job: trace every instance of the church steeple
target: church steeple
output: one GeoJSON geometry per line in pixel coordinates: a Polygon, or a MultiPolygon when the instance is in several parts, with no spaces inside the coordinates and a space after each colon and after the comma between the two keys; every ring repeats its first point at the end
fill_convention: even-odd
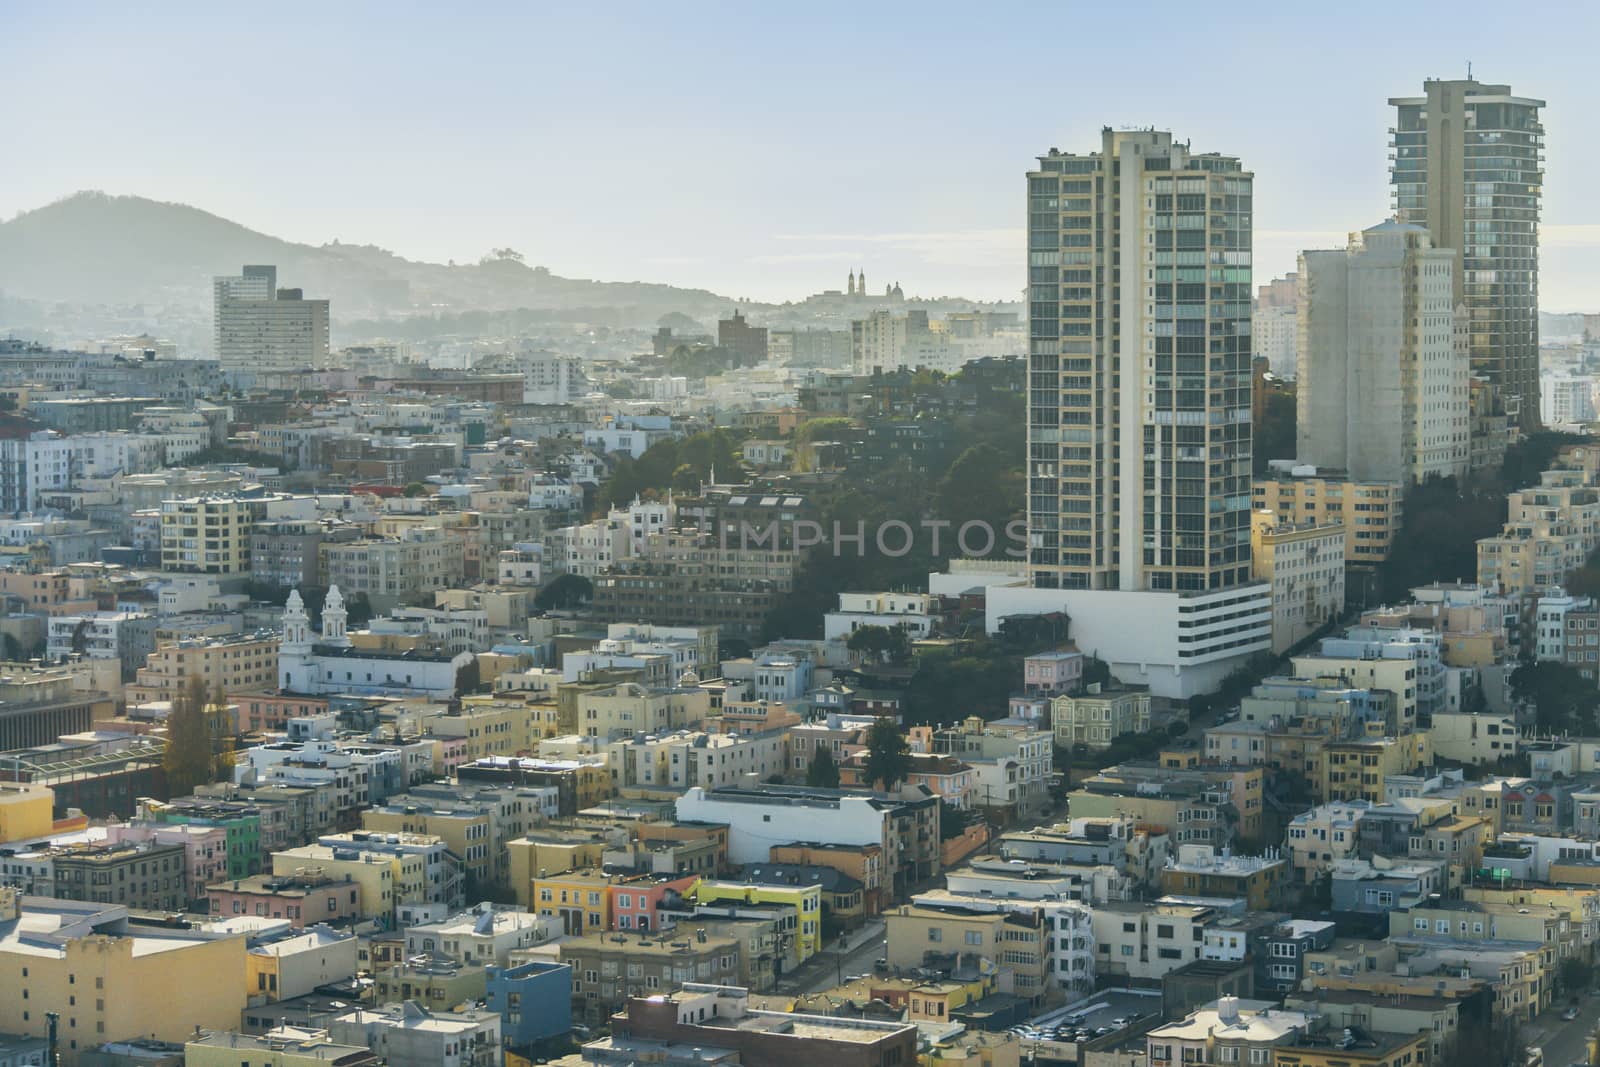
{"type": "Polygon", "coordinates": [[[346,646],[350,644],[347,634],[347,613],[342,595],[337,585],[331,585],[327,593],[322,616],[322,639],[324,644],[346,646]]]}
{"type": "Polygon", "coordinates": [[[858,295],[864,299],[868,293],[865,273],[864,268],[859,271],[858,290],[858,295]]]}
{"type": "Polygon", "coordinates": [[[311,644],[309,619],[300,592],[295,588],[287,599],[282,617],[283,633],[282,645],[284,651],[309,651],[311,644]]]}
{"type": "Polygon", "coordinates": [[[849,279],[847,295],[853,298],[856,294],[856,279],[855,272],[852,268],[849,275],[849,279]]]}

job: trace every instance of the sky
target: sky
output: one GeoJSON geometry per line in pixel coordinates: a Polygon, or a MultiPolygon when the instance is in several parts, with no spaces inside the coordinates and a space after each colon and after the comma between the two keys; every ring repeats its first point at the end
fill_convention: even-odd
{"type": "Polygon", "coordinates": [[[1024,173],[1046,150],[1093,151],[1103,126],[1158,126],[1204,150],[1236,154],[1255,175],[1255,273],[1258,284],[1292,269],[1299,249],[1342,246],[1346,234],[1386,218],[1388,97],[1420,94],[1423,78],[1474,76],[1549,102],[1540,302],[1547,311],[1600,310],[1600,205],[1591,193],[1600,165],[1600,80],[1593,75],[1600,3],[1250,3],[1050,3],[652,4],[406,3],[67,5],[0,0],[1,220],[86,188],[188,203],[290,241],[373,243],[413,259],[470,261],[506,245],[563,276],[665,282],[775,302],[845,285],[850,269],[863,268],[873,289],[897,280],[908,295],[1016,299],[1023,285],[1024,173]]]}

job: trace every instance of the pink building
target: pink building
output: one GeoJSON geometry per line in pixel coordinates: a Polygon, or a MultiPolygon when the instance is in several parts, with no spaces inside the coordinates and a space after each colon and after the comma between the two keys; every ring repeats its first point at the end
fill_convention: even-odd
{"type": "Polygon", "coordinates": [[[295,928],[360,916],[360,886],[349,878],[335,879],[319,876],[300,877],[294,876],[256,875],[246,879],[228,880],[208,886],[206,890],[211,914],[221,916],[255,916],[288,919],[295,928]]]}
{"type": "Polygon", "coordinates": [[[1084,669],[1084,655],[1077,650],[1056,650],[1028,656],[1024,664],[1024,687],[1027,694],[1033,696],[1044,696],[1064,694],[1074,690],[1081,682],[1084,669]]]}
{"type": "Polygon", "coordinates": [[[613,921],[617,929],[660,930],[661,924],[658,912],[664,899],[670,894],[675,898],[702,876],[696,874],[670,879],[664,879],[647,876],[636,880],[624,881],[611,887],[613,902],[613,921]]]}
{"type": "Polygon", "coordinates": [[[108,843],[135,842],[151,842],[164,845],[177,844],[184,846],[186,855],[185,894],[191,906],[202,907],[207,900],[207,887],[224,880],[228,871],[227,828],[222,826],[134,822],[130,823],[112,823],[106,827],[108,843]]]}

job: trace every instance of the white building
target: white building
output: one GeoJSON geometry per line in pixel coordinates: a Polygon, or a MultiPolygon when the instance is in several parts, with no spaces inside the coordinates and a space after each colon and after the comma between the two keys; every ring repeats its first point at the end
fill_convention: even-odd
{"type": "Polygon", "coordinates": [[[274,370],[322,369],[328,366],[329,346],[329,302],[325,300],[306,300],[298,289],[277,289],[275,266],[246,266],[239,277],[218,277],[214,279],[214,350],[224,370],[257,373],[274,370]]]}
{"type": "Polygon", "coordinates": [[[1063,612],[1072,620],[1072,641],[1081,648],[1092,650],[1122,683],[1148,685],[1153,695],[1183,699],[1216,690],[1225,676],[1258,651],[1270,651],[1272,610],[1270,586],[1254,584],[1210,592],[1187,594],[1146,591],[1046,589],[1006,584],[985,587],[986,631],[995,635],[1006,616],[1063,612]]]}
{"type": "Polygon", "coordinates": [[[456,694],[458,671],[473,661],[473,653],[435,654],[413,650],[394,652],[352,647],[346,631],[346,612],[337,585],[329,589],[323,612],[321,640],[314,642],[308,616],[298,590],[291,592],[282,617],[284,637],[279,654],[279,689],[308,695],[339,694],[452,697],[456,694]]]}
{"type": "Polygon", "coordinates": [[[562,921],[556,916],[544,916],[516,908],[482,903],[473,909],[436,922],[411,926],[406,931],[406,952],[408,957],[437,954],[448,957],[466,965],[507,967],[512,951],[550,942],[562,935],[562,921]]]}
{"type": "Polygon", "coordinates": [[[1324,639],[1317,654],[1292,657],[1294,678],[1337,678],[1353,688],[1390,690],[1395,696],[1396,714],[1400,732],[1410,732],[1419,713],[1428,714],[1439,709],[1444,696],[1444,668],[1441,657],[1441,635],[1435,632],[1405,628],[1353,627],[1342,637],[1324,639]]]}
{"type": "Polygon", "coordinates": [[[1594,610],[1593,598],[1587,597],[1576,597],[1564,594],[1553,594],[1539,597],[1535,609],[1535,659],[1541,661],[1564,661],[1566,649],[1566,616],[1574,610],[1589,612],[1594,610]]]}
{"type": "Polygon", "coordinates": [[[840,593],[838,610],[824,615],[824,640],[844,639],[861,626],[903,627],[911,638],[925,638],[931,634],[938,619],[938,597],[923,593],[840,593]]]}
{"type": "Polygon", "coordinates": [[[715,793],[696,786],[677,799],[675,809],[677,820],[727,824],[729,828],[728,853],[730,862],[741,864],[770,862],[770,847],[797,841],[809,841],[848,845],[883,844],[885,815],[881,798],[846,794],[814,797],[768,796],[745,790],[722,790],[715,793]]]}
{"type": "Polygon", "coordinates": [[[495,580],[497,584],[515,586],[538,586],[543,580],[543,564],[544,550],[542,545],[535,543],[517,543],[512,548],[499,552],[496,561],[495,580]]]}
{"type": "Polygon", "coordinates": [[[1468,470],[1471,369],[1467,351],[1456,344],[1453,292],[1454,250],[1433,247],[1425,227],[1390,220],[1351,236],[1345,250],[1302,252],[1298,279],[1297,420],[1297,459],[1304,463],[1347,470],[1355,481],[1419,482],[1430,476],[1463,476],[1468,470]]]}
{"type": "Polygon", "coordinates": [[[1541,416],[1547,426],[1554,428],[1577,429],[1596,419],[1594,396],[1595,377],[1589,375],[1580,375],[1567,372],[1545,372],[1540,374],[1541,416]]]}
{"type": "Polygon", "coordinates": [[[156,615],[139,612],[96,611],[79,614],[52,616],[47,622],[46,655],[57,662],[75,654],[83,654],[90,658],[121,661],[123,678],[130,681],[155,648],[156,615]]]}
{"type": "Polygon", "coordinates": [[[518,356],[516,361],[524,376],[524,404],[554,405],[567,404],[581,399],[588,386],[581,361],[575,356],[541,352],[518,356]]]}
{"type": "Polygon", "coordinates": [[[1295,378],[1297,371],[1297,328],[1296,309],[1292,304],[1254,307],[1251,318],[1251,333],[1254,356],[1267,358],[1270,372],[1281,379],[1295,378]]]}
{"type": "Polygon", "coordinates": [[[327,1027],[330,1039],[344,1044],[366,1046],[391,1067],[479,1067],[486,1063],[500,1063],[501,1019],[497,1012],[472,1010],[465,1013],[433,1012],[419,1006],[413,1000],[376,1009],[360,1009],[332,1020],[327,1027]]]}

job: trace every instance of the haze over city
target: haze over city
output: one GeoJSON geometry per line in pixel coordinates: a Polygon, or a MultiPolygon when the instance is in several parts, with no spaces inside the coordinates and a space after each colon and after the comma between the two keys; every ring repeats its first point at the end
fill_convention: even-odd
{"type": "Polygon", "coordinates": [[[1569,43],[1594,38],[1600,19],[1593,4],[1537,3],[1517,6],[1518,33],[1507,33],[1503,4],[1230,5],[1226,18],[1196,18],[1188,5],[1085,5],[827,4],[760,12],[732,3],[552,8],[490,3],[460,13],[420,4],[277,5],[267,13],[199,5],[6,5],[0,16],[8,56],[0,81],[7,108],[8,168],[0,183],[0,219],[86,188],[184,202],[290,241],[374,243],[412,259],[467,262],[505,245],[565,276],[660,281],[771,302],[800,298],[860,267],[917,295],[1015,301],[1023,288],[1018,174],[1037,153],[1091,142],[1102,126],[1156,126],[1237,155],[1257,176],[1254,239],[1258,280],[1290,271],[1300,248],[1333,247],[1390,212],[1385,156],[1389,96],[1413,92],[1423,78],[1476,76],[1546,98],[1549,154],[1541,235],[1541,308],[1584,311],[1600,288],[1600,214],[1586,195],[1600,158],[1591,127],[1600,99],[1589,56],[1569,43]]]}

